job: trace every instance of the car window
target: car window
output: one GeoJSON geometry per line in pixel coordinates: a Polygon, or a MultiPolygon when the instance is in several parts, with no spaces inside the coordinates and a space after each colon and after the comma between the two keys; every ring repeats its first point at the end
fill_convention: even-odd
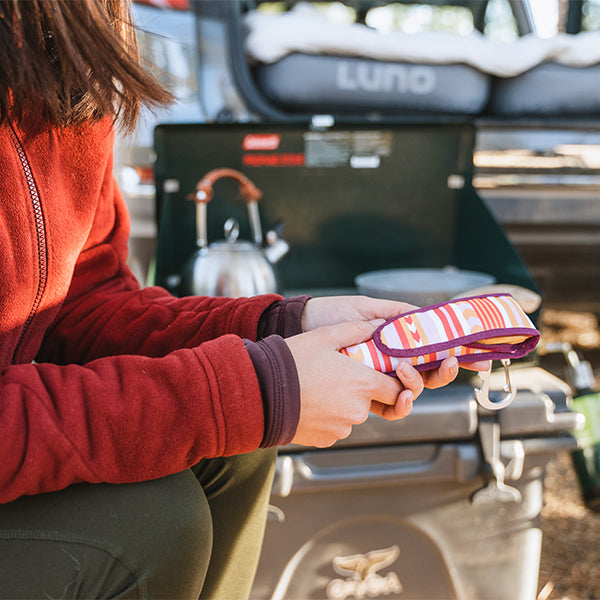
{"type": "Polygon", "coordinates": [[[537,36],[544,38],[549,38],[559,33],[570,33],[574,34],[587,31],[600,31],[600,0],[528,0],[529,7],[537,36]]]}
{"type": "Polygon", "coordinates": [[[487,37],[494,40],[507,42],[515,40],[519,37],[518,25],[510,4],[507,0],[490,0],[486,10],[484,32],[487,37]]]}
{"type": "Polygon", "coordinates": [[[596,31],[600,30],[600,0],[587,0],[583,3],[582,10],[581,23],[583,31],[596,31]]]}
{"type": "Polygon", "coordinates": [[[383,31],[401,31],[405,33],[417,33],[429,31],[442,31],[460,34],[469,34],[474,30],[473,15],[466,7],[458,6],[439,6],[414,3],[416,4],[395,4],[374,8],[367,14],[366,23],[376,29],[383,31]]]}
{"type": "Polygon", "coordinates": [[[140,51],[143,59],[153,70],[159,79],[174,93],[178,100],[177,113],[189,112],[189,117],[198,117],[198,70],[197,47],[194,14],[188,11],[169,9],[144,4],[134,3],[132,9],[140,51]]]}
{"type": "MultiPolygon", "coordinates": [[[[477,27],[474,18],[473,10],[481,12],[478,2],[471,3],[472,10],[467,6],[468,2],[463,5],[459,2],[393,2],[373,2],[374,6],[361,13],[353,6],[353,2],[344,3],[337,1],[310,3],[324,14],[332,21],[347,24],[357,22],[363,22],[374,29],[382,32],[401,31],[405,33],[419,33],[427,31],[437,31],[467,35],[473,32],[477,27]]],[[[510,41],[519,37],[519,29],[509,0],[488,0],[486,4],[483,31],[485,35],[496,40],[510,41]]],[[[271,13],[281,13],[290,8],[290,3],[285,1],[267,1],[259,3],[256,10],[271,13]]]]}

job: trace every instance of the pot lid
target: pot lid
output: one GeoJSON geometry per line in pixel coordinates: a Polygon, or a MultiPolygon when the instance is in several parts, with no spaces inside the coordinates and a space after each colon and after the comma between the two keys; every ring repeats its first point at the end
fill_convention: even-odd
{"type": "Polygon", "coordinates": [[[495,278],[491,275],[486,273],[463,270],[453,267],[438,268],[412,268],[388,269],[368,272],[358,275],[355,279],[355,283],[360,290],[386,295],[418,292],[423,293],[429,293],[442,292],[451,296],[467,290],[495,283],[495,278]]]}

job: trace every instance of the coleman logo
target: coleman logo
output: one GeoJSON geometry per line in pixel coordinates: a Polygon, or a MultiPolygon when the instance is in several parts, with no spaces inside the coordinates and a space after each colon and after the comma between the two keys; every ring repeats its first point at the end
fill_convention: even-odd
{"type": "Polygon", "coordinates": [[[354,62],[342,61],[337,65],[336,76],[336,87],[341,90],[350,91],[360,90],[373,93],[390,92],[396,92],[402,94],[408,93],[420,95],[432,94],[436,85],[436,74],[433,68],[426,66],[416,66],[392,64],[382,64],[363,62],[354,62]]]}
{"type": "Polygon", "coordinates": [[[345,600],[349,598],[354,598],[358,600],[386,596],[392,594],[398,594],[403,591],[403,587],[396,573],[390,572],[382,576],[377,572],[397,561],[400,551],[397,545],[385,549],[375,550],[368,553],[334,558],[332,568],[346,579],[337,578],[330,581],[327,587],[327,597],[331,600],[345,600]]]}
{"type": "Polygon", "coordinates": [[[248,151],[275,150],[279,147],[281,140],[281,136],[277,134],[249,134],[245,136],[242,142],[242,149],[248,151]]]}

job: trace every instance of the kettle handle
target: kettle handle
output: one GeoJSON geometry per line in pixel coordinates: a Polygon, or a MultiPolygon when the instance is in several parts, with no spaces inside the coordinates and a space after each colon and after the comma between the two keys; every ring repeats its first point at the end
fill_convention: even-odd
{"type": "Polygon", "coordinates": [[[257,202],[262,196],[262,191],[246,176],[242,173],[234,169],[228,168],[219,168],[210,171],[197,183],[195,200],[208,203],[212,200],[214,183],[219,179],[227,177],[234,179],[239,183],[240,194],[246,203],[257,202]]]}
{"type": "Polygon", "coordinates": [[[217,168],[206,173],[196,186],[196,193],[187,197],[196,202],[197,210],[196,214],[197,228],[197,245],[201,248],[207,246],[206,219],[206,205],[212,200],[214,192],[213,187],[216,181],[226,177],[231,178],[239,183],[240,194],[247,204],[250,223],[253,234],[254,242],[258,245],[262,244],[262,229],[257,204],[262,195],[262,191],[244,174],[234,169],[228,168],[217,168]]]}

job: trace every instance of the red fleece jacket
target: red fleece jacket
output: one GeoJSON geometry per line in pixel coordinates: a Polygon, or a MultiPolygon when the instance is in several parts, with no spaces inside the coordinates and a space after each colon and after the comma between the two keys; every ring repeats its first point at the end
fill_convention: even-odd
{"type": "Polygon", "coordinates": [[[120,483],[147,480],[183,470],[202,458],[248,452],[260,446],[265,426],[263,404],[255,370],[242,338],[255,340],[260,317],[280,296],[270,295],[252,299],[192,298],[177,299],[158,287],[141,289],[125,264],[129,226],[126,208],[112,175],[113,130],[110,121],[80,127],[31,133],[14,126],[0,124],[0,389],[0,503],[25,495],[57,490],[80,481],[120,483]]]}

